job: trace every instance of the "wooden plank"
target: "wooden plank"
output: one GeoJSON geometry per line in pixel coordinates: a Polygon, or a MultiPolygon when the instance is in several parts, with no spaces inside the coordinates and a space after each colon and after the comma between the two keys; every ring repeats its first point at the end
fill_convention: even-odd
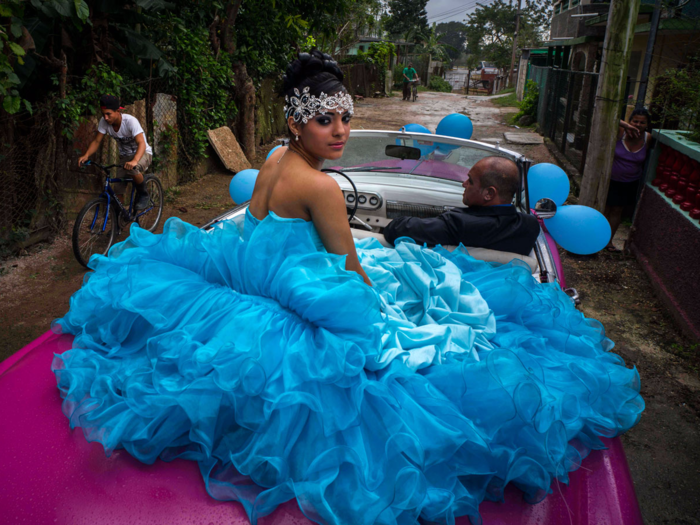
{"type": "Polygon", "coordinates": [[[208,130],[207,133],[209,141],[225,167],[227,169],[236,173],[251,168],[251,164],[246,157],[232,132],[229,127],[225,126],[214,130],[208,130]]]}

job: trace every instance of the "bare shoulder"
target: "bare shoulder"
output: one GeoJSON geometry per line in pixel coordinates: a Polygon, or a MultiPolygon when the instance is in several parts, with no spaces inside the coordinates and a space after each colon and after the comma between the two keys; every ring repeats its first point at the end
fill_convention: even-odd
{"type": "Polygon", "coordinates": [[[341,194],[339,185],[335,179],[326,173],[310,168],[306,176],[306,181],[308,185],[310,192],[316,197],[335,195],[339,195],[341,194]]]}

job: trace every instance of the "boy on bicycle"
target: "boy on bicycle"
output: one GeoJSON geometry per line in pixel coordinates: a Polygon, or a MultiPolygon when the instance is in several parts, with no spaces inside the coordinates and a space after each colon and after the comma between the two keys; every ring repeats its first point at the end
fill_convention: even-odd
{"type": "MultiPolygon", "coordinates": [[[[152,150],[146,140],[145,134],[137,118],[120,112],[125,108],[120,106],[120,99],[113,95],[103,95],[100,99],[100,106],[103,117],[100,119],[95,137],[87,149],[84,155],[79,158],[79,165],[85,163],[98,149],[105,135],[108,134],[117,141],[119,152],[119,164],[124,166],[117,171],[117,177],[122,178],[131,177],[137,192],[135,206],[136,211],[142,210],[149,207],[149,196],[145,187],[143,174],[152,163],[152,150]]],[[[122,194],[125,189],[122,185],[122,194]]]]}
{"type": "Polygon", "coordinates": [[[403,71],[403,100],[410,100],[411,96],[411,82],[417,78],[417,73],[413,66],[412,62],[409,62],[407,67],[403,71]]]}

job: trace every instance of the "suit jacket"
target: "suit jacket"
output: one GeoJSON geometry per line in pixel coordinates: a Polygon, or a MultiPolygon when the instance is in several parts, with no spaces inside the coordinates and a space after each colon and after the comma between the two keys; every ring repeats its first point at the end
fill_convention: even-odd
{"type": "Polygon", "coordinates": [[[394,220],[384,228],[385,239],[392,244],[400,237],[409,237],[419,244],[426,244],[431,247],[437,245],[457,245],[461,243],[466,246],[480,247],[526,255],[532,250],[540,230],[538,220],[532,215],[518,213],[513,205],[456,208],[433,218],[400,217],[394,220]]]}

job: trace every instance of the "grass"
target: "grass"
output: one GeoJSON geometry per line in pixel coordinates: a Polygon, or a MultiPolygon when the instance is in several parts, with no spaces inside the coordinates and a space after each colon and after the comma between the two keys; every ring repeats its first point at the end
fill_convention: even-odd
{"type": "Polygon", "coordinates": [[[506,96],[492,99],[491,102],[495,105],[501,107],[519,107],[520,104],[515,93],[511,93],[506,96]]]}
{"type": "Polygon", "coordinates": [[[503,94],[514,93],[515,91],[515,87],[509,87],[499,92],[499,94],[503,94]]]}

